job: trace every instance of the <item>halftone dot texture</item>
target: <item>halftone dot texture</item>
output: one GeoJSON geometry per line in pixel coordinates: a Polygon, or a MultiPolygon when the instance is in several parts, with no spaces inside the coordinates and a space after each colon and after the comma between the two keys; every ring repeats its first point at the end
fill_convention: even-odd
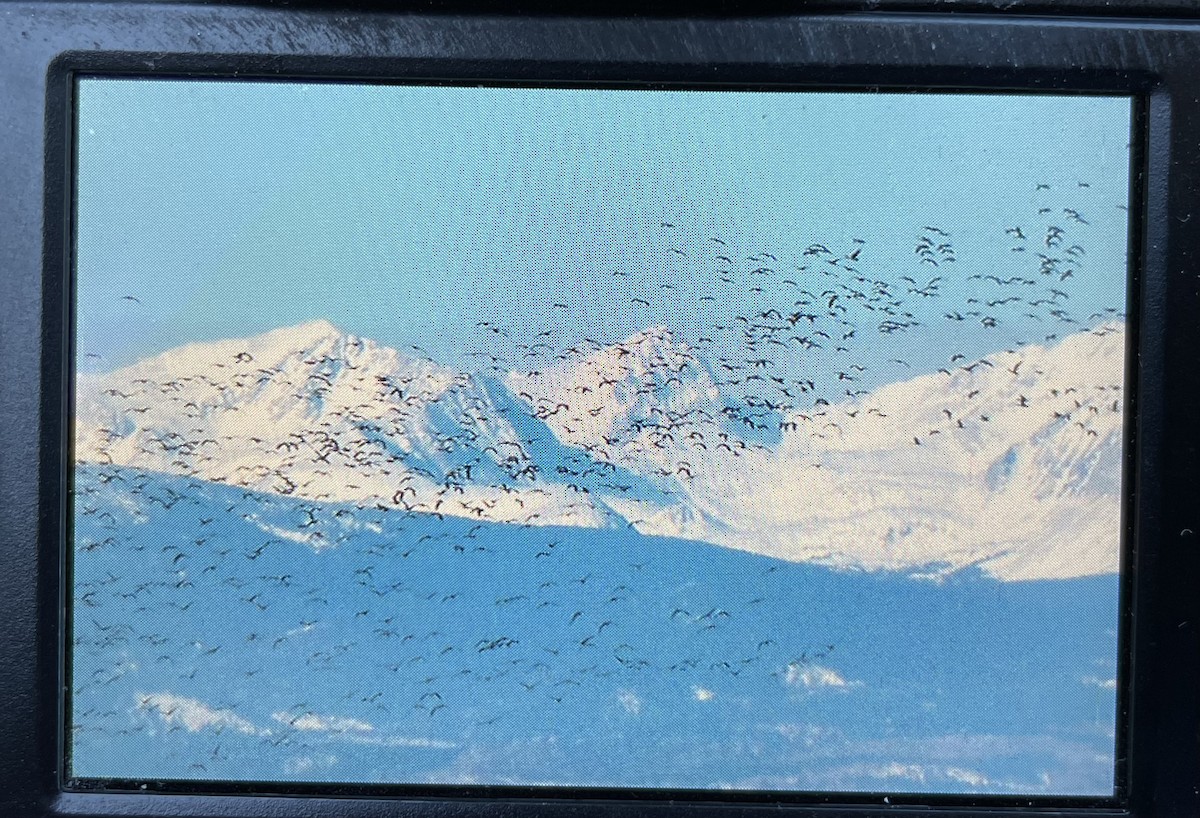
{"type": "Polygon", "coordinates": [[[1107,795],[1112,789],[1125,342],[1129,100],[1116,98],[413,87],[84,79],[79,114],[75,578],[71,769],[78,777],[1107,795]]]}

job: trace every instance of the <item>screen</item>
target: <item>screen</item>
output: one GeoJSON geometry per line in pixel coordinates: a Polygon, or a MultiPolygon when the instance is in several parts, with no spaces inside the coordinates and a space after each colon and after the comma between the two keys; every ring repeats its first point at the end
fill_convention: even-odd
{"type": "Polygon", "coordinates": [[[67,729],[68,774],[78,782],[144,782],[377,785],[1112,797],[1115,784],[1125,430],[1131,98],[1108,96],[394,85],[91,77],[76,83],[73,426],[67,729]]]}

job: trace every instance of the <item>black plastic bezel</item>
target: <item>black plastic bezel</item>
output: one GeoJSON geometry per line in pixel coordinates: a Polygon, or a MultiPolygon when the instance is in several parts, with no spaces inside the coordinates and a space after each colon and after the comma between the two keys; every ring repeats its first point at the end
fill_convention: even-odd
{"type": "Polygon", "coordinates": [[[435,16],[237,7],[50,4],[0,6],[0,36],[17,47],[0,51],[0,88],[15,138],[0,141],[0,164],[12,182],[0,232],[5,288],[14,294],[0,325],[0,394],[6,421],[0,429],[0,614],[10,626],[0,645],[0,702],[9,724],[0,733],[0,808],[12,815],[404,815],[521,813],[739,815],[767,808],[817,815],[1072,813],[1162,816],[1200,813],[1200,651],[1197,644],[1198,511],[1189,495],[1197,474],[1199,287],[1188,264],[1200,251],[1200,238],[1186,228],[1200,199],[1195,176],[1200,165],[1200,26],[1171,21],[879,14],[834,16],[614,18],[495,17],[466,13],[435,16]],[[1114,799],[564,790],[522,788],[304,787],[274,784],[197,785],[191,782],[105,782],[101,788],[63,780],[62,668],[66,630],[64,537],[68,529],[72,350],[70,333],[73,91],[76,77],[85,74],[387,82],[399,81],[597,86],[855,89],[1132,95],[1136,101],[1130,241],[1130,348],[1127,383],[1127,450],[1122,638],[1128,647],[1119,676],[1118,790],[1114,799]]]}

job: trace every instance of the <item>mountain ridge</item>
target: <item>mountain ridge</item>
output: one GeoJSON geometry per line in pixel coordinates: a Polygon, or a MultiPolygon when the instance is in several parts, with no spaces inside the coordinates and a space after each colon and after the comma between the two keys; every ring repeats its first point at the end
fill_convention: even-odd
{"type": "Polygon", "coordinates": [[[1124,326],[1111,322],[1044,346],[1030,345],[889,384],[837,405],[819,401],[806,411],[736,402],[723,394],[708,362],[659,325],[612,345],[578,346],[537,370],[470,374],[345,332],[320,319],[248,338],[186,345],[102,376],[79,377],[76,457],[194,475],[256,490],[503,522],[633,528],[643,533],[690,538],[797,561],[819,561],[843,567],[902,569],[942,564],[944,572],[974,564],[1007,579],[1110,573],[1116,571],[1124,390],[1099,375],[1122,372],[1124,326]]]}

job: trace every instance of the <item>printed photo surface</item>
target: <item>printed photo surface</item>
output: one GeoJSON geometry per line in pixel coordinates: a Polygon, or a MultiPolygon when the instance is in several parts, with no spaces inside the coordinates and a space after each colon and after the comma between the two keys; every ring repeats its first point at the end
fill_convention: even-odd
{"type": "Polygon", "coordinates": [[[68,773],[75,780],[386,785],[1110,797],[1114,793],[1125,451],[1131,99],[1096,96],[504,87],[86,78],[78,82],[75,176],[73,493],[69,505],[68,773]]]}

